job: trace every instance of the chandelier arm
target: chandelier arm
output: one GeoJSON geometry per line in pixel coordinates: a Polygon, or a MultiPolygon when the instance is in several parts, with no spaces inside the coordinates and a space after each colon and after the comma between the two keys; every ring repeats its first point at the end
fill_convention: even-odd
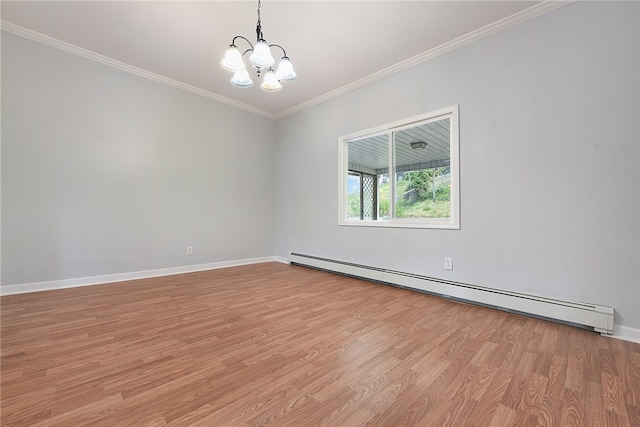
{"type": "MultiPolygon", "coordinates": [[[[253,50],[254,46],[246,37],[238,35],[239,36],[235,36],[232,41],[232,44],[235,45],[235,43],[236,39],[240,38],[246,41],[251,47],[252,48],[247,50],[253,50]]],[[[246,53],[246,51],[242,54],[246,53]]]]}
{"type": "Polygon", "coordinates": [[[276,47],[280,48],[283,52],[283,57],[288,58],[285,49],[283,47],[277,44],[269,44],[269,47],[276,47]]]}

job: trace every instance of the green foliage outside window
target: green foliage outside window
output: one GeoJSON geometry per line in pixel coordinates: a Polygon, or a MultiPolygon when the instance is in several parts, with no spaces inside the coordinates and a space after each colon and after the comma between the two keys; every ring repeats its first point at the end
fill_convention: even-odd
{"type": "Polygon", "coordinates": [[[445,200],[449,200],[450,191],[449,190],[449,185],[445,186],[438,186],[436,182],[436,194],[434,198],[433,188],[434,184],[434,177],[437,183],[438,178],[445,174],[446,169],[444,166],[439,168],[427,169],[409,172],[404,175],[404,179],[409,183],[405,191],[414,190],[417,194],[417,201],[423,201],[428,199],[444,201],[445,200]]]}

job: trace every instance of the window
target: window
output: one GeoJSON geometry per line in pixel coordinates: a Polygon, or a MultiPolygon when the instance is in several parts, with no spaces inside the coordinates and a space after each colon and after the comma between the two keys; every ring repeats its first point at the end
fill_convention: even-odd
{"type": "Polygon", "coordinates": [[[459,217],[459,168],[458,105],[448,108],[339,138],[340,150],[340,225],[427,228],[460,228],[459,217]]]}

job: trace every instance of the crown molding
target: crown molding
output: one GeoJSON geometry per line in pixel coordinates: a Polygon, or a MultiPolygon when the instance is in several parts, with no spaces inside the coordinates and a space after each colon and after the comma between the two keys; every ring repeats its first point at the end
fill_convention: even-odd
{"type": "Polygon", "coordinates": [[[13,24],[3,20],[0,22],[2,31],[25,38],[90,60],[140,77],[182,90],[200,96],[246,111],[274,120],[276,119],[276,115],[257,108],[233,100],[184,83],[128,64],[71,44],[13,24]]]}
{"type": "Polygon", "coordinates": [[[274,120],[280,119],[312,107],[367,85],[396,73],[412,67],[477,41],[573,3],[579,0],[547,0],[522,11],[502,19],[394,65],[386,68],[354,82],[288,109],[276,114],[270,113],[257,108],[184,83],[122,62],[22,27],[0,20],[1,30],[108,66],[141,77],[210,99],[248,112],[274,120]]]}
{"type": "Polygon", "coordinates": [[[276,114],[276,119],[283,118],[314,106],[372,83],[396,73],[412,67],[497,33],[518,25],[555,10],[578,1],[574,0],[559,1],[555,0],[549,0],[485,26],[413,57],[374,73],[359,80],[276,114]]]}

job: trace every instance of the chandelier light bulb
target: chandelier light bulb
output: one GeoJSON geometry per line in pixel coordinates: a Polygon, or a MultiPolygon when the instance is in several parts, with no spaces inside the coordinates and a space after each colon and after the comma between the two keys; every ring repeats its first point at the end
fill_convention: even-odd
{"type": "Polygon", "coordinates": [[[281,90],[282,86],[279,81],[274,70],[269,68],[264,76],[264,80],[261,86],[262,89],[266,91],[276,91],[281,90]]]}
{"type": "Polygon", "coordinates": [[[247,70],[243,69],[234,73],[233,77],[230,81],[234,86],[241,87],[250,87],[253,85],[253,81],[251,79],[247,70]]]}
{"type": "Polygon", "coordinates": [[[276,74],[278,80],[286,81],[290,81],[296,79],[296,74],[293,68],[293,66],[289,60],[285,55],[280,62],[276,74]]]}
{"type": "Polygon", "coordinates": [[[246,65],[242,59],[242,55],[241,54],[236,46],[232,44],[228,48],[225,53],[224,58],[220,61],[220,65],[225,69],[232,72],[235,72],[246,69],[246,65]]]}
{"type": "Polygon", "coordinates": [[[249,59],[252,65],[258,68],[266,68],[270,67],[275,64],[275,60],[272,55],[270,48],[267,44],[266,41],[261,39],[257,42],[249,59]]]}

